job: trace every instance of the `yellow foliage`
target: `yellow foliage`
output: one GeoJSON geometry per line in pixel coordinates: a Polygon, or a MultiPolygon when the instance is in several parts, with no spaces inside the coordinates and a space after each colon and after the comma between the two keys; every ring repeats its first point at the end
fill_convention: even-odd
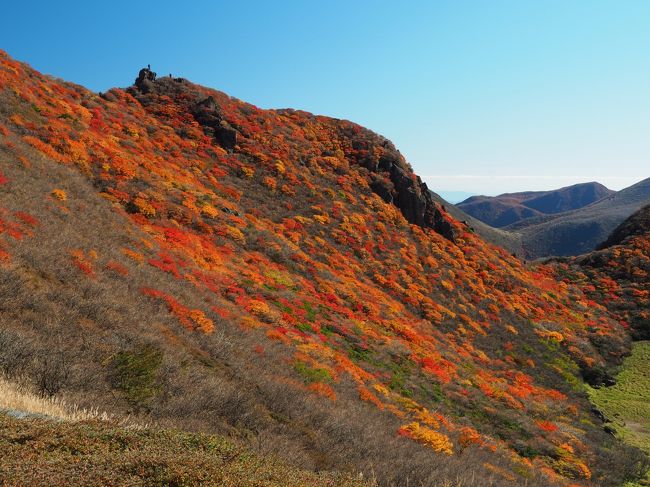
{"type": "Polygon", "coordinates": [[[122,253],[133,260],[141,264],[144,260],[144,255],[142,255],[142,254],[127,248],[122,248],[122,253]]]}
{"type": "Polygon", "coordinates": [[[429,412],[426,408],[424,408],[418,412],[416,416],[418,420],[434,428],[439,428],[440,425],[435,416],[429,412]]]}
{"type": "Polygon", "coordinates": [[[579,469],[580,473],[584,478],[588,480],[591,478],[592,474],[590,470],[587,465],[581,462],[578,462],[574,465],[579,469]]]}
{"type": "Polygon", "coordinates": [[[211,218],[215,218],[218,214],[219,212],[214,206],[207,204],[201,207],[201,213],[211,218]]]}
{"type": "Polygon", "coordinates": [[[454,289],[454,285],[451,283],[445,280],[443,280],[440,282],[443,287],[449,291],[453,290],[454,289]]]}
{"type": "Polygon", "coordinates": [[[151,204],[141,197],[136,197],[133,203],[136,207],[140,213],[148,217],[152,217],[156,215],[155,208],[151,204]]]}
{"type": "Polygon", "coordinates": [[[205,333],[211,333],[214,329],[214,323],[210,319],[206,317],[203,311],[196,309],[194,309],[189,311],[189,317],[194,321],[201,331],[205,333]]]}
{"type": "Polygon", "coordinates": [[[372,387],[378,392],[385,396],[387,396],[390,394],[389,393],[388,389],[384,386],[380,384],[374,384],[372,387]]]}
{"type": "Polygon", "coordinates": [[[313,219],[322,224],[326,224],[329,223],[329,215],[325,214],[321,214],[323,215],[315,215],[314,214],[313,219]]]}
{"type": "Polygon", "coordinates": [[[294,217],[295,220],[304,225],[307,224],[313,223],[313,220],[310,218],[298,215],[294,217]]]}
{"type": "Polygon", "coordinates": [[[449,455],[453,454],[453,445],[447,436],[441,433],[420,425],[418,422],[413,422],[400,428],[400,432],[404,433],[416,440],[429,446],[435,451],[444,453],[449,455]]]}
{"type": "Polygon", "coordinates": [[[64,190],[60,189],[56,189],[52,190],[51,195],[55,198],[61,201],[66,201],[67,199],[67,194],[64,190]]]}
{"type": "Polygon", "coordinates": [[[259,300],[251,300],[249,306],[249,311],[253,314],[262,318],[269,318],[273,316],[273,314],[270,308],[266,302],[259,300]]]}
{"type": "Polygon", "coordinates": [[[244,235],[238,228],[229,226],[227,227],[226,228],[226,234],[232,239],[241,244],[247,243],[244,235]]]}
{"type": "Polygon", "coordinates": [[[535,332],[542,338],[552,339],[557,341],[560,342],[564,341],[564,337],[561,332],[544,330],[540,330],[535,332]]]}

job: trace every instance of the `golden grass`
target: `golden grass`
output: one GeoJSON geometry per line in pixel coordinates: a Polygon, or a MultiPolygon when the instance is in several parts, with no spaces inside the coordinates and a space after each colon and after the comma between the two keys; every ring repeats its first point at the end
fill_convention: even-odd
{"type": "Polygon", "coordinates": [[[61,420],[70,421],[79,421],[92,419],[101,420],[107,420],[111,418],[105,413],[101,413],[96,409],[84,409],[72,404],[68,404],[65,400],[58,398],[45,398],[33,393],[24,387],[0,377],[0,410],[11,411],[19,414],[36,415],[41,415],[61,420]]]}

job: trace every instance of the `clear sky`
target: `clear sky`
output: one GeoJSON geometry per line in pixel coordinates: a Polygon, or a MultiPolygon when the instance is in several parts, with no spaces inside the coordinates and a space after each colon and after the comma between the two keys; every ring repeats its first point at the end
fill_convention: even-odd
{"type": "Polygon", "coordinates": [[[42,71],[99,90],[132,84],[139,68],[149,63],[160,74],[171,73],[220,90],[264,108],[290,107],[353,120],[392,139],[425,181],[436,191],[456,190],[487,194],[522,190],[549,189],[595,179],[616,190],[650,176],[650,0],[539,0],[320,1],[128,1],[94,2],[4,0],[1,10],[0,49],[42,71]]]}

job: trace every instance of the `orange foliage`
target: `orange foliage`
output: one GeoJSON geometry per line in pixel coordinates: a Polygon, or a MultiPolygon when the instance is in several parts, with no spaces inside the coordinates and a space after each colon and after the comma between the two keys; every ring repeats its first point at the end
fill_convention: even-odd
{"type": "Polygon", "coordinates": [[[435,451],[445,453],[450,455],[453,454],[453,446],[448,437],[441,433],[426,427],[421,426],[418,422],[413,422],[401,427],[398,432],[400,435],[412,437],[412,438],[429,446],[435,451]]]}
{"type": "Polygon", "coordinates": [[[170,312],[176,316],[183,326],[190,330],[197,328],[205,333],[211,333],[214,329],[214,325],[212,321],[208,319],[202,311],[197,309],[190,309],[182,305],[172,297],[166,294],[161,291],[150,288],[142,288],[142,294],[165,301],[170,312]]]}
{"type": "Polygon", "coordinates": [[[359,395],[360,399],[367,402],[371,402],[380,409],[384,409],[384,406],[380,400],[369,390],[363,385],[358,386],[359,395]]]}
{"type": "MultiPolygon", "coordinates": [[[[222,318],[225,326],[240,327],[244,334],[255,328],[314,361],[357,385],[359,399],[404,419],[400,434],[450,455],[452,448],[450,438],[434,429],[441,425],[449,432],[459,431],[459,446],[479,445],[503,425],[465,424],[468,409],[505,410],[519,424],[536,423],[546,442],[565,443],[564,411],[574,411],[573,419],[584,413],[583,399],[556,391],[545,377],[562,379],[540,354],[553,341],[582,366],[602,367],[612,357],[625,355],[623,323],[647,311],[646,276],[630,268],[635,284],[599,275],[593,290],[555,281],[556,268],[542,265],[527,266],[503,250],[492,247],[445,214],[457,237],[453,243],[432,230],[409,225],[398,208],[376,196],[371,187],[377,181],[392,185],[379,163],[397,157],[383,138],[353,123],[291,111],[262,110],[213,90],[183,82],[181,94],[150,93],[142,104],[133,90],[114,89],[101,96],[49,78],[26,76],[28,68],[0,53],[0,83],[23,96],[26,112],[33,112],[32,106],[47,107],[48,114],[33,120],[17,115],[0,128],[4,136],[18,127],[26,143],[50,159],[71,165],[101,190],[101,195],[122,211],[146,238],[121,252],[136,265],[173,276],[180,287],[222,318]],[[204,132],[191,113],[192,105],[212,95],[226,123],[237,128],[236,146],[226,149],[204,132]],[[633,314],[622,308],[615,322],[600,305],[589,303],[584,294],[596,293],[615,303],[626,289],[639,306],[633,314]],[[611,354],[603,357],[593,344],[592,337],[613,344],[611,354]]],[[[166,293],[147,286],[142,294],[163,303],[185,328],[210,334],[215,326],[203,310],[186,307],[166,293]]],[[[8,258],[11,242],[39,230],[11,212],[0,212],[0,258],[8,258]]],[[[90,277],[101,267],[89,253],[73,251],[73,264],[90,277]]],[[[316,382],[306,386],[316,394],[334,400],[342,384],[316,382]]],[[[112,260],[103,266],[121,279],[132,279],[126,267],[112,260]]],[[[498,430],[500,437],[514,438],[503,446],[513,448],[517,440],[511,431],[498,430]]],[[[537,463],[555,467],[554,458],[542,456],[537,463]]],[[[405,178],[418,179],[403,160],[405,178]]],[[[53,190],[52,197],[64,202],[65,191],[53,190]]],[[[2,190],[12,182],[0,174],[2,190]]],[[[609,260],[623,265],[625,260],[612,254],[609,260]]],[[[256,360],[271,360],[266,354],[257,352],[256,360]]],[[[640,242],[627,258],[645,247],[640,242]]],[[[587,448],[583,458],[590,459],[593,452],[587,448]]]]}

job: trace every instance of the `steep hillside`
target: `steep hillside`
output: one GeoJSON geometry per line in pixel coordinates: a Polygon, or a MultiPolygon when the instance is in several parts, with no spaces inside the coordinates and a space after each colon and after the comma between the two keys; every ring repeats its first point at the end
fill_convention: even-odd
{"type": "Polygon", "coordinates": [[[637,236],[642,236],[650,231],[650,205],[646,205],[628,218],[615,229],[604,242],[597,246],[599,250],[616,245],[622,244],[627,239],[637,236]]]}
{"type": "Polygon", "coordinates": [[[525,254],[530,258],[550,256],[554,255],[558,256],[579,255],[593,250],[608,237],[611,232],[621,223],[632,214],[650,202],[650,177],[586,207],[557,215],[534,218],[507,226],[503,229],[520,235],[525,254]]]}
{"type": "Polygon", "coordinates": [[[625,328],[629,329],[633,338],[643,340],[650,340],[650,204],[635,213],[618,226],[606,241],[600,250],[570,259],[559,260],[559,274],[582,286],[586,294],[592,299],[605,305],[625,328]]]}
{"type": "MultiPolygon", "coordinates": [[[[646,340],[635,343],[632,356],[627,359],[616,378],[617,383],[614,387],[590,389],[590,396],[601,411],[609,428],[632,445],[636,445],[650,453],[650,412],[648,399],[650,395],[650,377],[648,373],[648,360],[650,352],[650,300],[650,204],[632,215],[616,228],[599,250],[574,258],[557,258],[553,260],[557,276],[569,284],[580,286],[588,297],[596,302],[605,304],[612,314],[631,335],[635,340],[646,340]]],[[[650,477],[650,468],[646,477],[645,486],[650,477]]]]}
{"type": "Polygon", "coordinates": [[[504,227],[523,220],[538,216],[549,215],[560,213],[584,207],[599,200],[615,193],[599,183],[593,182],[574,185],[550,191],[511,193],[503,194],[495,197],[481,196],[471,197],[456,205],[462,210],[474,217],[493,227],[504,227]]]}
{"type": "Polygon", "coordinates": [[[629,351],[630,341],[622,326],[574,285],[554,281],[551,266],[527,267],[507,252],[486,243],[443,210],[389,141],[353,123],[291,110],[263,110],[180,78],[159,78],[143,69],[134,86],[98,94],[36,72],[2,53],[0,62],[0,316],[6,347],[0,348],[0,364],[7,375],[24,375],[44,396],[64,392],[81,406],[101,404],[111,412],[129,412],[153,418],[162,424],[231,435],[264,453],[280,454],[302,468],[362,473],[386,485],[445,485],[449,481],[485,485],[614,485],[642,474],[645,458],[606,433],[591,409],[582,379],[601,385],[629,351]]]}

